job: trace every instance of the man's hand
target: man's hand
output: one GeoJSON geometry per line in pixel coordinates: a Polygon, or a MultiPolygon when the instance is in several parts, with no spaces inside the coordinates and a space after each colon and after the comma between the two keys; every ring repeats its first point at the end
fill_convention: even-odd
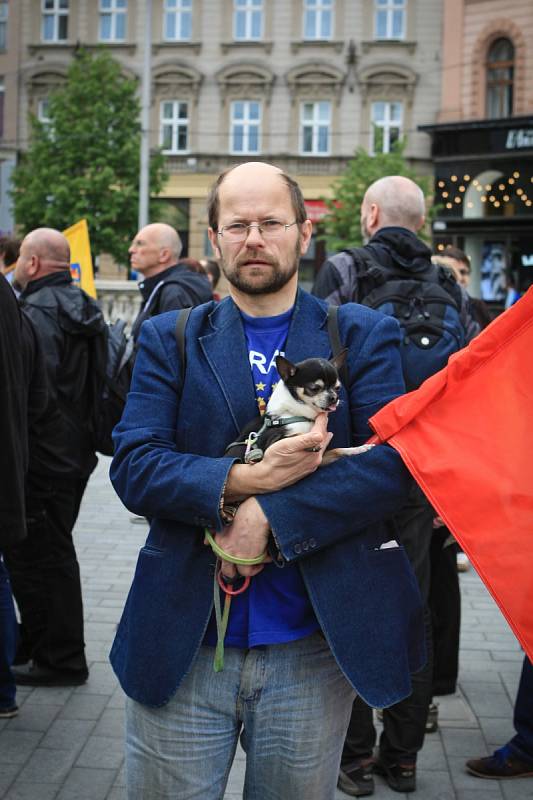
{"type": "MultiPolygon", "coordinates": [[[[270,529],[268,521],[256,499],[252,497],[241,504],[235,516],[233,523],[224,529],[224,531],[215,535],[215,541],[224,551],[236,557],[243,558],[255,558],[266,550],[270,529]]],[[[267,556],[265,562],[254,566],[241,566],[222,560],[221,565],[222,574],[226,577],[233,578],[238,574],[252,576],[257,574],[264,568],[264,564],[270,562],[271,558],[267,556]]]]}
{"type": "Polygon", "coordinates": [[[327,413],[320,413],[316,419],[313,428],[309,432],[280,440],[267,449],[262,461],[253,465],[234,465],[229,473],[225,494],[225,499],[229,502],[253,495],[276,491],[290,486],[315,471],[320,465],[324,453],[333,435],[327,431],[327,413]]]}

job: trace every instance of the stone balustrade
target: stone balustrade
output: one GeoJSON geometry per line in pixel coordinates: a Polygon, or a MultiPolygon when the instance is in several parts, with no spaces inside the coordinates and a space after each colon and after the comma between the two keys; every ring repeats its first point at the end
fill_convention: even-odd
{"type": "Polygon", "coordinates": [[[130,328],[139,310],[141,302],[141,297],[136,281],[128,280],[115,280],[95,279],[95,286],[97,293],[97,299],[101,307],[107,322],[114,322],[119,319],[125,320],[129,332],[130,328]]]}

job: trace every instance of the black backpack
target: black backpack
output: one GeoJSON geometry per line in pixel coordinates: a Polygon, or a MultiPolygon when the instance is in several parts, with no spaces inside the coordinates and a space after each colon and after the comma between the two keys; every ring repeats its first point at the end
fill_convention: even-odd
{"type": "Polygon", "coordinates": [[[454,279],[446,269],[432,264],[423,272],[415,273],[405,271],[400,268],[385,268],[359,249],[344,250],[351,256],[357,276],[357,296],[354,300],[397,319],[402,331],[401,355],[404,378],[408,392],[418,387],[422,382],[445,366],[450,356],[466,345],[466,331],[462,320],[460,291],[454,279]]]}
{"type": "Polygon", "coordinates": [[[127,337],[125,331],[126,323],[121,319],[112,324],[106,324],[104,331],[93,341],[93,361],[92,365],[93,399],[89,424],[94,450],[105,455],[113,455],[112,431],[121,418],[130,384],[135,356],[133,339],[127,337]]]}

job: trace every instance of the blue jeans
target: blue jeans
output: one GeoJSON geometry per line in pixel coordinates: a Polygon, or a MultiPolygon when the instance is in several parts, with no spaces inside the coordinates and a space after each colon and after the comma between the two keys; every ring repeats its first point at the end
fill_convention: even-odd
{"type": "Polygon", "coordinates": [[[520,759],[533,764],[533,665],[525,655],[514,710],[514,726],[517,734],[508,744],[508,748],[520,759]]]}
{"type": "Polygon", "coordinates": [[[226,648],[224,670],[216,675],[213,670],[214,647],[202,646],[189,674],[166,706],[151,709],[128,698],[126,706],[126,775],[128,800],[171,800],[222,800],[239,738],[246,755],[244,799],[252,800],[334,800],[342,748],[355,693],[339,669],[321,633],[294,642],[243,650],[235,648],[226,648]]]}
{"type": "Polygon", "coordinates": [[[17,636],[17,624],[9,577],[0,551],[0,709],[8,709],[15,705],[16,687],[11,668],[15,656],[17,636]]]}

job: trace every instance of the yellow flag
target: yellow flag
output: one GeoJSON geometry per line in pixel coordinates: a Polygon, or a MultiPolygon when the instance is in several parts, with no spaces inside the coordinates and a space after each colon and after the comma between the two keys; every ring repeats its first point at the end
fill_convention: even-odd
{"type": "Polygon", "coordinates": [[[96,298],[96,294],[88,228],[86,219],[82,219],[62,232],[69,242],[71,253],[71,274],[74,281],[78,283],[83,290],[92,297],[96,298]]]}

